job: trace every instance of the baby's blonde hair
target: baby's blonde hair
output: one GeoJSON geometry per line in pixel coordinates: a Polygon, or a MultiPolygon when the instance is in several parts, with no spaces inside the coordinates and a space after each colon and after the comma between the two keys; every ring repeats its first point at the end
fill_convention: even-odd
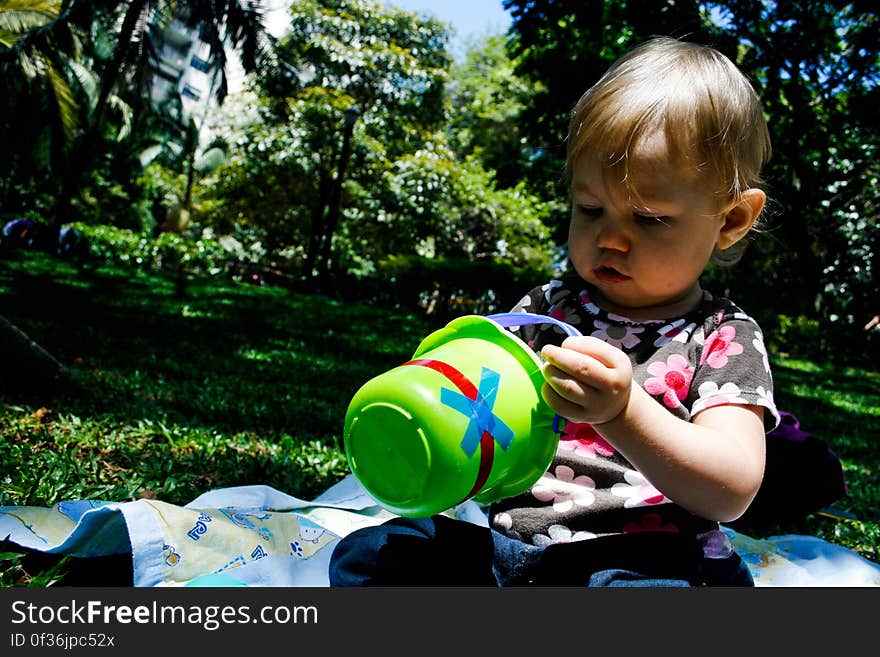
{"type": "Polygon", "coordinates": [[[742,72],[723,54],[708,46],[662,37],[645,42],[616,61],[597,83],[582,96],[573,110],[568,134],[566,169],[570,176],[576,160],[586,152],[629,188],[630,193],[638,197],[637,183],[629,174],[629,165],[635,150],[659,130],[665,135],[670,155],[684,173],[695,175],[718,199],[718,206],[738,200],[744,191],[760,184],[760,173],[771,152],[769,133],[757,94],[742,72]]]}

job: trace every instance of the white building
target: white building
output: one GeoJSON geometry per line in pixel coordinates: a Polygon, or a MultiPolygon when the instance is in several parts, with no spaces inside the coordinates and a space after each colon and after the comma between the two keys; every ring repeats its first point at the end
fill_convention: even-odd
{"type": "MultiPolygon", "coordinates": [[[[159,102],[167,98],[169,91],[173,89],[179,94],[188,113],[202,113],[214,99],[217,71],[211,67],[210,48],[199,39],[198,30],[189,28],[176,19],[160,33],[161,46],[158,54],[159,62],[154,74],[151,94],[154,101],[159,102]]],[[[273,36],[281,37],[290,21],[287,12],[288,0],[263,0],[262,5],[266,28],[273,36]]],[[[243,85],[244,74],[237,51],[228,48],[226,77],[228,93],[239,92],[243,85]]]]}
{"type": "Polygon", "coordinates": [[[175,18],[160,34],[157,57],[157,66],[154,70],[151,94],[154,102],[158,103],[168,98],[169,93],[177,93],[182,99],[184,110],[189,114],[201,114],[213,99],[218,72],[211,62],[209,47],[198,38],[198,30],[189,28],[175,18]]]}

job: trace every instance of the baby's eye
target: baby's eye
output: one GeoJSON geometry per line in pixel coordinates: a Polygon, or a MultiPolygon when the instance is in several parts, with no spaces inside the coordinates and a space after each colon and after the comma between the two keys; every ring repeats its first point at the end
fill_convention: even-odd
{"type": "Polygon", "coordinates": [[[649,226],[658,225],[668,225],[670,219],[668,216],[658,215],[652,215],[634,214],[633,216],[638,223],[649,226]]]}
{"type": "Polygon", "coordinates": [[[579,205],[575,207],[579,213],[590,218],[598,218],[602,215],[603,209],[600,207],[579,205]]]}

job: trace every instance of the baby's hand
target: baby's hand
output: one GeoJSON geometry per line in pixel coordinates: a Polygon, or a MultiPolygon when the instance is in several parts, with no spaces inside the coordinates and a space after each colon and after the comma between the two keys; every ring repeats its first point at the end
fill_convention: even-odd
{"type": "Polygon", "coordinates": [[[632,385],[632,367],[628,357],[620,350],[596,338],[584,336],[566,338],[561,347],[546,345],[540,352],[545,362],[543,373],[547,382],[543,387],[543,396],[548,405],[561,416],[573,422],[584,422],[596,425],[605,423],[617,417],[629,402],[632,385]]]}

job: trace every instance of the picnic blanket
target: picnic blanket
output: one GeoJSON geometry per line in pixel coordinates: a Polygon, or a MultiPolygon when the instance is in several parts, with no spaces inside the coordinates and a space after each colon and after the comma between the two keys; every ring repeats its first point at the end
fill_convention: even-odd
{"type": "MultiPolygon", "coordinates": [[[[151,499],[123,502],[81,500],[61,502],[52,507],[0,506],[0,536],[24,548],[51,554],[91,557],[131,554],[135,587],[188,586],[329,586],[327,568],[331,552],[341,537],[358,528],[380,523],[394,516],[377,504],[351,475],[312,500],[302,500],[266,486],[245,486],[211,490],[182,507],[151,499]]],[[[750,568],[757,586],[800,586],[869,587],[880,586],[880,566],[841,546],[811,536],[789,535],[758,539],[722,527],[750,568]]],[[[485,510],[472,500],[446,511],[447,515],[487,526],[485,510]]]]}

